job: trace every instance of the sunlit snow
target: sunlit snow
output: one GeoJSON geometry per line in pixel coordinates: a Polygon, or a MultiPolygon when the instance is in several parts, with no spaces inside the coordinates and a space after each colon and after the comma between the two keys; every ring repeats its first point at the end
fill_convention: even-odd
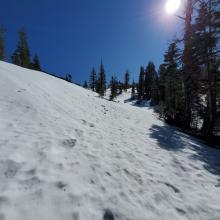
{"type": "Polygon", "coordinates": [[[0,62],[0,220],[102,220],[106,212],[111,212],[115,220],[209,220],[220,219],[220,152],[205,145],[199,141],[180,132],[176,128],[168,126],[158,119],[152,108],[148,107],[141,108],[129,102],[129,92],[121,95],[115,103],[99,98],[95,93],[40,72],[24,69],[11,64],[0,62]]]}

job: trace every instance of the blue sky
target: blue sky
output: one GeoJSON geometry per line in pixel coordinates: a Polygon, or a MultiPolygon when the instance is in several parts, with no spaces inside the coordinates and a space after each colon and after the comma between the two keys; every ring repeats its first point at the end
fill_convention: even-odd
{"type": "Polygon", "coordinates": [[[4,26],[7,30],[6,37],[7,53],[9,57],[15,48],[18,37],[17,31],[23,26],[27,32],[29,45],[33,55],[35,52],[39,55],[43,69],[61,75],[68,73],[72,74],[73,80],[78,83],[81,83],[88,78],[90,71],[93,66],[98,70],[101,59],[102,59],[109,79],[113,73],[121,80],[126,69],[130,70],[132,78],[137,79],[140,65],[146,66],[149,60],[154,61],[157,67],[163,60],[163,54],[167,47],[169,41],[173,39],[181,25],[180,21],[173,16],[166,14],[164,8],[165,0],[18,0],[1,0],[0,24],[4,26]]]}

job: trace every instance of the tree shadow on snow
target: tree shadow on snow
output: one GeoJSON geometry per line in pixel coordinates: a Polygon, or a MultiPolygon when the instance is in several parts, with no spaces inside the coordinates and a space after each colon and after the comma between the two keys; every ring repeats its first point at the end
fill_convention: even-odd
{"type": "Polygon", "coordinates": [[[157,140],[159,146],[164,149],[166,150],[175,152],[176,151],[180,151],[186,148],[190,149],[191,151],[189,158],[193,160],[198,160],[202,162],[203,163],[203,167],[212,174],[220,176],[220,150],[213,148],[209,147],[203,143],[199,140],[191,136],[181,132],[176,129],[176,128],[169,125],[160,126],[156,125],[153,125],[150,130],[150,137],[156,140],[157,140]]]}
{"type": "Polygon", "coordinates": [[[129,98],[125,100],[124,99],[124,103],[129,103],[133,106],[141,108],[146,108],[155,110],[155,106],[151,106],[150,101],[142,100],[144,101],[138,101],[137,99],[129,98]]]}

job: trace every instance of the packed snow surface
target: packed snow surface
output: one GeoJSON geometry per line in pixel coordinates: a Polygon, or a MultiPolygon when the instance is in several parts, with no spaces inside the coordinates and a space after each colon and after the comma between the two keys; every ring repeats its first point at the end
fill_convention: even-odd
{"type": "Polygon", "coordinates": [[[11,64],[0,62],[0,220],[100,220],[104,219],[127,220],[214,220],[220,219],[220,151],[208,147],[197,140],[160,121],[150,107],[139,107],[121,100],[130,98],[125,95],[119,96],[119,102],[112,102],[99,98],[95,93],[40,72],[24,69],[11,64]]]}

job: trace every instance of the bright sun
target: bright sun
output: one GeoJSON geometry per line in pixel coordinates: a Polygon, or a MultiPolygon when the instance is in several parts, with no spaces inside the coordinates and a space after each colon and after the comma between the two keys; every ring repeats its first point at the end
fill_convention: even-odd
{"type": "Polygon", "coordinates": [[[166,4],[166,9],[167,13],[172,14],[176,11],[177,11],[177,10],[180,6],[181,0],[168,0],[166,4]]]}

